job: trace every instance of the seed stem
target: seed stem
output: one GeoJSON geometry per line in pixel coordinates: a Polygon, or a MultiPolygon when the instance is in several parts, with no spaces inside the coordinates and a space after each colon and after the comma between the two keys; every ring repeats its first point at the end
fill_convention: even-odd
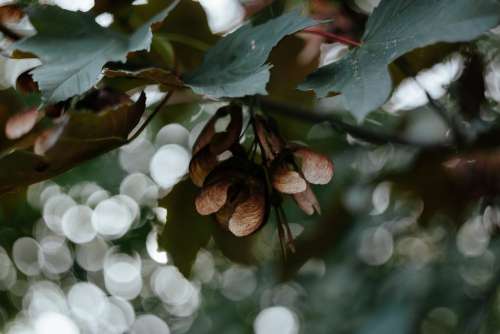
{"type": "Polygon", "coordinates": [[[141,126],[127,141],[127,143],[129,143],[136,139],[145,129],[157,114],[167,103],[173,94],[175,90],[171,89],[167,94],[155,108],[141,126]]]}
{"type": "Polygon", "coordinates": [[[308,28],[302,31],[324,37],[331,41],[334,41],[342,43],[350,46],[359,47],[363,44],[362,43],[351,39],[347,37],[339,35],[315,28],[308,28]]]}

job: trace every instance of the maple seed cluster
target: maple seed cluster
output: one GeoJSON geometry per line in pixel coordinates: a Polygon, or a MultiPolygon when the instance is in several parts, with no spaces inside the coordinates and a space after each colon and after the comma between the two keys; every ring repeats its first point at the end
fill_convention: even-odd
{"type": "Polygon", "coordinates": [[[276,123],[272,119],[259,115],[250,114],[250,121],[255,135],[254,141],[247,151],[240,143],[243,126],[243,114],[241,106],[231,105],[219,109],[202,130],[193,147],[193,157],[190,163],[189,171],[191,179],[201,190],[195,200],[196,211],[202,215],[214,215],[217,222],[223,227],[239,237],[247,236],[257,231],[267,220],[272,205],[282,213],[281,204],[281,194],[291,195],[301,209],[308,215],[320,212],[320,205],[311,188],[311,184],[328,184],[333,177],[334,165],[328,157],[313,151],[305,146],[287,142],[280,136],[276,123]],[[260,151],[260,160],[256,156],[257,147],[260,151]]]}

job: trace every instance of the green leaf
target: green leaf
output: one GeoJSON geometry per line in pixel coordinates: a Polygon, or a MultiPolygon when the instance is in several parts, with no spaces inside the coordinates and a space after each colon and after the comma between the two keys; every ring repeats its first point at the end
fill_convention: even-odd
{"type": "Polygon", "coordinates": [[[185,276],[189,276],[194,262],[198,253],[201,248],[206,246],[210,239],[215,222],[206,216],[200,216],[196,211],[194,205],[195,198],[199,191],[190,180],[188,180],[174,187],[171,193],[160,202],[160,205],[168,209],[168,220],[159,238],[159,246],[168,252],[174,263],[185,276]]]}
{"type": "Polygon", "coordinates": [[[28,185],[51,178],[68,170],[85,161],[125,144],[129,134],[138,123],[145,110],[145,97],[143,93],[138,101],[133,104],[129,102],[112,107],[97,113],[89,111],[72,111],[68,113],[69,118],[55,144],[42,156],[27,150],[18,150],[0,158],[0,194],[10,191],[18,187],[28,185]]]}
{"type": "Polygon", "coordinates": [[[389,96],[392,87],[391,80],[387,67],[392,61],[411,50],[438,42],[456,42],[473,40],[486,31],[500,24],[500,2],[492,0],[383,0],[370,17],[367,24],[365,33],[362,39],[362,46],[353,50],[339,62],[323,67],[312,73],[300,87],[303,91],[312,89],[320,96],[325,96],[331,91],[339,92],[343,94],[350,110],[358,120],[363,120],[366,115],[383,104],[389,96]]]}
{"type": "Polygon", "coordinates": [[[114,61],[126,62],[127,53],[146,49],[148,51],[152,38],[151,25],[164,19],[180,0],[178,0],[156,15],[143,25],[131,35],[126,35],[98,25],[95,21],[94,17],[87,13],[67,11],[55,6],[33,6],[28,8],[27,12],[37,31],[37,35],[22,40],[14,44],[12,48],[37,55],[44,64],[32,71],[34,80],[38,82],[39,87],[47,101],[52,103],[64,100],[87,91],[98,82],[102,68],[107,62],[114,61]]]}
{"type": "Polygon", "coordinates": [[[289,13],[256,26],[247,24],[217,42],[206,54],[200,67],[183,78],[187,85],[191,87],[195,93],[209,95],[215,97],[239,97],[247,95],[266,94],[266,85],[270,77],[270,65],[266,61],[273,47],[284,37],[318,23],[314,20],[301,16],[298,10],[289,13]]]}

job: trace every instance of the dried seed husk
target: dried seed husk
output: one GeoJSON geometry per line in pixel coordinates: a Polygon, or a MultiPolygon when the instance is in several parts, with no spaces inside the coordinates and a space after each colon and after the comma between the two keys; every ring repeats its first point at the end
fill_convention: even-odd
{"type": "Polygon", "coordinates": [[[228,229],[236,236],[240,237],[247,236],[255,232],[261,227],[267,218],[266,209],[266,199],[261,192],[256,194],[253,194],[246,200],[237,206],[234,211],[229,220],[228,229]]]}
{"type": "Polygon", "coordinates": [[[226,151],[215,154],[210,150],[210,146],[207,146],[198,152],[192,159],[190,163],[189,169],[189,173],[192,181],[197,187],[202,187],[207,177],[219,164],[224,163],[231,159],[245,155],[244,149],[238,144],[234,144],[229,150],[232,156],[227,159],[222,159],[223,157],[221,155],[226,152],[226,151]]]}
{"type": "Polygon", "coordinates": [[[321,215],[321,208],[319,203],[314,193],[308,184],[305,191],[300,193],[294,194],[293,197],[297,204],[301,209],[305,213],[308,215],[312,215],[316,212],[321,215]]]}
{"type": "Polygon", "coordinates": [[[231,115],[231,120],[226,131],[219,134],[226,134],[219,137],[217,145],[213,147],[212,151],[220,153],[230,148],[239,138],[242,128],[243,119],[241,106],[231,105],[220,108],[212,118],[207,123],[196,140],[193,146],[193,155],[195,154],[205,147],[211,144],[216,134],[215,123],[220,119],[228,115],[231,115]]]}
{"type": "Polygon", "coordinates": [[[230,231],[236,236],[246,236],[253,233],[261,227],[267,219],[269,210],[267,189],[263,171],[261,167],[254,164],[247,160],[237,157],[233,157],[228,160],[220,164],[209,174],[205,180],[202,192],[197,199],[196,207],[204,214],[215,213],[216,221],[225,229],[230,231]]]}
{"type": "Polygon", "coordinates": [[[247,179],[247,185],[249,189],[249,195],[247,199],[238,205],[236,207],[229,221],[228,228],[235,236],[242,237],[250,235],[256,232],[259,228],[263,226],[267,220],[270,208],[269,201],[269,197],[267,193],[267,189],[263,173],[258,172],[258,174],[247,179]]]}
{"type": "Polygon", "coordinates": [[[190,162],[189,169],[190,178],[195,185],[199,187],[202,187],[205,179],[208,175],[218,164],[217,157],[211,153],[209,147],[205,147],[194,156],[193,157],[190,162]]]}
{"type": "Polygon", "coordinates": [[[328,184],[331,180],[333,176],[334,170],[334,165],[332,161],[326,155],[318,153],[308,148],[304,147],[298,147],[293,150],[294,156],[298,162],[302,173],[305,179],[309,182],[313,184],[323,185],[328,184]]]}
{"type": "Polygon", "coordinates": [[[213,214],[220,210],[227,202],[229,188],[233,183],[229,180],[222,180],[219,182],[214,183],[203,188],[200,193],[195,200],[195,204],[197,212],[201,215],[208,215],[213,214]]]}
{"type": "Polygon", "coordinates": [[[285,147],[285,143],[278,133],[276,125],[270,121],[261,116],[257,115],[254,117],[255,123],[255,129],[257,138],[262,148],[265,159],[269,164],[277,158],[285,147]]]}
{"type": "Polygon", "coordinates": [[[227,200],[224,206],[217,212],[215,216],[216,220],[224,229],[229,230],[229,222],[237,206],[247,200],[250,195],[248,190],[246,186],[240,183],[241,184],[234,185],[228,189],[228,193],[227,200]]]}
{"type": "Polygon", "coordinates": [[[284,162],[279,162],[273,166],[271,173],[271,180],[273,188],[281,193],[286,194],[295,194],[300,193],[305,191],[307,187],[307,183],[301,175],[296,171],[291,168],[284,162]]]}

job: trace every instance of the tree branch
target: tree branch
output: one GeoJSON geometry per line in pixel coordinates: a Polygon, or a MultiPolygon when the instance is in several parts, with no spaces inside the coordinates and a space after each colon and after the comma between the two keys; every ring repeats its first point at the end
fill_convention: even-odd
{"type": "Polygon", "coordinates": [[[328,122],[334,130],[342,133],[346,133],[358,139],[374,144],[395,144],[430,149],[448,148],[450,146],[446,143],[430,144],[409,140],[400,136],[393,134],[380,133],[364,127],[351,124],[330,113],[322,113],[315,111],[289,105],[273,101],[269,99],[260,97],[258,100],[261,107],[270,113],[279,114],[286,116],[291,117],[309,122],[328,122]]]}

